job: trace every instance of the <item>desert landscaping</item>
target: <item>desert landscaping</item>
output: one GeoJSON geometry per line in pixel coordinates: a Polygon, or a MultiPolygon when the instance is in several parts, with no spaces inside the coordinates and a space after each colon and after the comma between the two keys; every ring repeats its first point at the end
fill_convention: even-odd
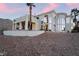
{"type": "Polygon", "coordinates": [[[49,32],[46,32],[38,36],[33,37],[29,37],[25,36],[24,37],[14,36],[8,36],[0,35],[0,52],[3,53],[4,56],[78,56],[79,54],[79,33],[62,33],[64,32],[60,33],[62,32],[57,33],[48,31],[49,32]]]}
{"type": "MultiPolygon", "coordinates": [[[[8,4],[1,4],[1,6],[4,6],[0,8],[8,13],[4,13],[0,14],[1,15],[4,15],[3,18],[0,18],[0,56],[79,56],[79,9],[77,8],[72,8],[72,9],[70,8],[68,9],[68,6],[66,3],[62,4],[63,3],[59,4],[56,4],[60,6],[56,9],[58,10],[52,9],[50,9],[52,8],[54,4],[52,3],[53,4],[45,3],[47,4],[42,3],[44,4],[38,3],[39,4],[33,3],[16,4],[10,4],[6,3],[8,4]],[[19,9],[20,8],[23,10],[19,11],[19,9]],[[16,8],[17,8],[18,8],[16,12],[15,13],[16,8]],[[36,12],[33,10],[34,8],[36,11],[36,12]],[[11,12],[12,10],[12,15],[10,14],[11,12]],[[15,8],[15,9],[10,9],[11,8],[15,8]],[[66,10],[66,8],[67,8],[69,11],[66,10]],[[56,11],[59,10],[60,12],[56,11]],[[47,6],[46,8],[44,7],[47,6]],[[51,5],[51,8],[49,8],[50,7],[51,5]],[[8,10],[8,7],[9,7],[9,9],[8,10]],[[11,11],[7,11],[9,10],[10,10],[11,11]],[[43,13],[39,13],[40,12],[41,12],[43,13]],[[6,7],[5,7],[6,5],[7,7],[6,7]],[[6,11],[6,9],[7,8],[7,10],[6,11]],[[65,7],[62,7],[63,6],[65,7]],[[43,8],[40,8],[41,7],[43,8]],[[13,11],[14,10],[14,13],[13,11]],[[43,9],[43,12],[42,11],[43,9]],[[36,13],[38,14],[35,14],[36,13]]],[[[0,16],[1,17],[3,16],[0,16]]]]}

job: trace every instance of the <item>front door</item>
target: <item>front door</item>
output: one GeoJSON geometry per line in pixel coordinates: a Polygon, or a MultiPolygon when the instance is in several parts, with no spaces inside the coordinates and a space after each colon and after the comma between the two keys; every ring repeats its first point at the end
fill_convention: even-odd
{"type": "Polygon", "coordinates": [[[23,21],[22,24],[22,29],[25,29],[25,21],[23,21]]]}
{"type": "Polygon", "coordinates": [[[32,22],[32,30],[35,30],[36,26],[35,22],[32,22]]]}

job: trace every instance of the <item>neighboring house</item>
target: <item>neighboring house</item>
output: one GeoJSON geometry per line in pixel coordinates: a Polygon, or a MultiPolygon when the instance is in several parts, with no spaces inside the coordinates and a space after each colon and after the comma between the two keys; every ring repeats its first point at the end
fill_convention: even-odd
{"type": "MultiPolygon", "coordinates": [[[[71,29],[72,30],[74,25],[72,24],[74,24],[73,21],[73,17],[71,15],[67,15],[67,13],[61,13],[63,12],[59,13],[56,13],[54,10],[46,13],[44,13],[34,16],[32,16],[32,30],[46,30],[46,25],[47,27],[47,29],[52,31],[55,32],[66,32],[70,31],[71,33],[71,29]]],[[[13,24],[13,29],[18,30],[28,30],[28,25],[29,15],[25,15],[25,16],[18,18],[15,19],[13,23],[14,25],[13,24]]]]}
{"type": "Polygon", "coordinates": [[[7,19],[0,18],[0,34],[5,30],[12,30],[12,24],[13,22],[11,20],[7,19]]]}

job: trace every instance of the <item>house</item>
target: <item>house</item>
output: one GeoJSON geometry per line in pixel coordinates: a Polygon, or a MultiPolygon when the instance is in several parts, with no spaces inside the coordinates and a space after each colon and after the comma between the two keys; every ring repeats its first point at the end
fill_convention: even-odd
{"type": "MultiPolygon", "coordinates": [[[[45,30],[55,32],[66,32],[70,31],[70,33],[73,28],[74,27],[73,18],[71,15],[67,15],[67,13],[61,13],[63,12],[59,13],[58,13],[53,10],[54,11],[52,11],[45,13],[40,14],[35,16],[32,15],[32,30],[45,30]]],[[[28,30],[28,25],[29,15],[24,15],[26,16],[23,16],[19,18],[14,19],[13,24],[13,29],[16,30],[28,30]]]]}

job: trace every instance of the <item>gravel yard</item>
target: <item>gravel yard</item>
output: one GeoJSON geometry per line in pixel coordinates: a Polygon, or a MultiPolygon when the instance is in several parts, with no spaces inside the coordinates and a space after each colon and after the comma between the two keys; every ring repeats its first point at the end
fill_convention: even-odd
{"type": "Polygon", "coordinates": [[[5,52],[7,53],[4,55],[11,56],[79,56],[79,33],[59,33],[47,32],[45,33],[35,37],[25,37],[27,36],[23,37],[18,37],[6,36],[0,35],[0,52],[6,51],[5,52]]]}

